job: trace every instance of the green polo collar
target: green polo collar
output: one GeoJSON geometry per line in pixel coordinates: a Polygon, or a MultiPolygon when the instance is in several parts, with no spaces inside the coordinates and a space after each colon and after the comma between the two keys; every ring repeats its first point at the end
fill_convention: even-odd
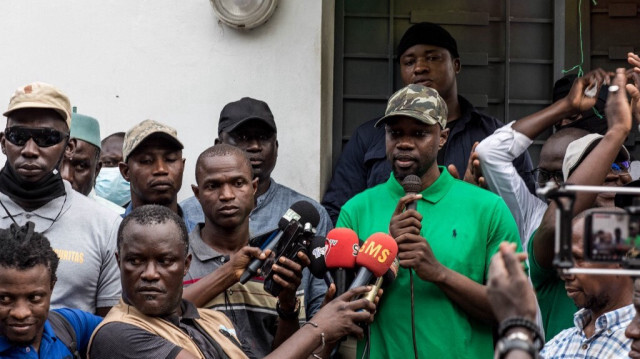
{"type": "MultiPolygon", "coordinates": [[[[423,199],[430,203],[434,204],[441,200],[447,193],[453,184],[455,180],[448,172],[444,166],[438,166],[441,173],[437,180],[430,186],[421,192],[423,199]]],[[[397,181],[392,172],[389,179],[386,184],[394,194],[401,197],[404,196],[404,190],[399,182],[397,181]]]]}

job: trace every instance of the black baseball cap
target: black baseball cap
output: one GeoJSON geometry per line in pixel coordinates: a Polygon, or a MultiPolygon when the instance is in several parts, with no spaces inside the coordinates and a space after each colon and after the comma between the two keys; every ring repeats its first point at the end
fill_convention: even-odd
{"type": "Polygon", "coordinates": [[[218,135],[222,132],[231,132],[240,125],[250,120],[259,120],[266,124],[275,132],[277,132],[276,126],[273,115],[269,107],[265,102],[247,97],[245,97],[237,101],[229,103],[222,109],[220,116],[218,127],[218,135]]]}

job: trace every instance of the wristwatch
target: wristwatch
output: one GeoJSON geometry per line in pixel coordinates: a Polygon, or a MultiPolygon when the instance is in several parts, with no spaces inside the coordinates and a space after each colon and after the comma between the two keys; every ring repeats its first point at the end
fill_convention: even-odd
{"type": "Polygon", "coordinates": [[[517,331],[510,334],[506,337],[501,338],[498,342],[496,347],[497,351],[497,357],[501,359],[505,358],[508,353],[513,350],[519,350],[527,352],[532,358],[538,358],[538,351],[533,344],[531,337],[524,333],[519,331],[517,331]]]}
{"type": "Polygon", "coordinates": [[[299,315],[301,307],[300,300],[300,299],[296,297],[296,303],[293,312],[283,312],[280,307],[280,303],[278,299],[276,306],[276,313],[277,311],[279,317],[284,320],[290,320],[297,319],[299,315]]]}

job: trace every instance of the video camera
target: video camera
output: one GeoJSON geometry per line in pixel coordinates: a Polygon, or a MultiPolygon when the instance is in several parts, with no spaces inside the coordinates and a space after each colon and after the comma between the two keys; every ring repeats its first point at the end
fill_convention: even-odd
{"type": "Polygon", "coordinates": [[[576,268],[572,253],[572,211],[576,192],[590,192],[595,193],[612,192],[620,194],[640,196],[640,188],[600,186],[588,186],[565,184],[559,186],[549,181],[546,186],[537,190],[538,194],[555,202],[557,206],[556,212],[555,253],[553,264],[560,271],[565,274],[587,274],[640,276],[640,198],[634,198],[632,206],[625,207],[624,210],[611,208],[594,210],[585,216],[584,225],[584,248],[583,253],[585,261],[594,262],[620,263],[623,269],[589,268],[576,268]]]}

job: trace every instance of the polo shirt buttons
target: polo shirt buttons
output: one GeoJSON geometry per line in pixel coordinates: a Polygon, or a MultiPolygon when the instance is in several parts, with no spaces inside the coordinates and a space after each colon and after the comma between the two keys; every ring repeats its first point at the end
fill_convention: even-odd
{"type": "Polygon", "coordinates": [[[581,348],[586,350],[588,348],[588,344],[584,343],[586,344],[583,344],[581,348]]]}
{"type": "Polygon", "coordinates": [[[31,351],[30,347],[26,347],[25,350],[26,353],[29,353],[31,351]]]}
{"type": "Polygon", "coordinates": [[[228,294],[230,297],[233,293],[233,290],[232,289],[228,289],[228,294]]]}
{"type": "Polygon", "coordinates": [[[32,215],[28,213],[24,216],[28,219],[31,218],[32,215]]]}

